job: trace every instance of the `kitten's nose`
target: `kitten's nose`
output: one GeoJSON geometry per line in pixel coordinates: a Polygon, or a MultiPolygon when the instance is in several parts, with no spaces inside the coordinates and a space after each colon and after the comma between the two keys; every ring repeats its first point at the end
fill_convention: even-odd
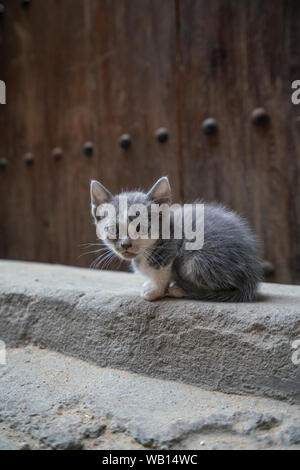
{"type": "Polygon", "coordinates": [[[121,247],[125,249],[127,249],[131,247],[132,245],[131,241],[127,239],[122,241],[121,242],[121,247]]]}

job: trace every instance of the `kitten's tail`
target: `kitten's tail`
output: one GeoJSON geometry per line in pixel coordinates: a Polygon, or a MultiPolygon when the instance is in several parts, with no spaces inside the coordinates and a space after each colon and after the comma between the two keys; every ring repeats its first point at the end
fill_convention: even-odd
{"type": "Polygon", "coordinates": [[[219,290],[214,291],[208,290],[203,290],[199,289],[197,292],[193,292],[192,296],[188,297],[198,300],[221,302],[250,302],[255,300],[257,283],[248,282],[250,283],[244,285],[241,289],[219,290]]]}
{"type": "Polygon", "coordinates": [[[197,300],[211,301],[218,302],[250,302],[254,300],[255,295],[245,295],[245,293],[239,290],[226,290],[222,291],[210,291],[197,294],[190,297],[191,298],[197,300]]]}

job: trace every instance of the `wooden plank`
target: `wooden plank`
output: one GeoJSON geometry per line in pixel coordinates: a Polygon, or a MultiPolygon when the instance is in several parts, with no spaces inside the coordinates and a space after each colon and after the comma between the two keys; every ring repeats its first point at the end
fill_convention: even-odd
{"type": "Polygon", "coordinates": [[[191,199],[199,197],[209,200],[217,199],[229,205],[250,219],[261,240],[263,256],[274,263],[276,268],[275,281],[300,283],[300,200],[298,196],[300,170],[299,163],[299,124],[296,119],[300,109],[291,104],[291,80],[300,77],[299,73],[300,9],[300,2],[277,0],[254,1],[214,0],[187,0],[179,3],[180,91],[180,105],[185,197],[191,199]],[[260,127],[255,126],[250,117],[253,110],[258,107],[265,107],[270,117],[270,124],[260,127]],[[209,136],[203,134],[201,127],[202,121],[211,115],[218,121],[219,129],[218,134],[209,136]]]}
{"type": "Polygon", "coordinates": [[[3,217],[1,221],[1,257],[85,265],[89,265],[91,257],[78,259],[81,243],[95,241],[95,234],[89,212],[89,179],[98,178],[114,192],[122,188],[149,187],[159,176],[168,174],[173,185],[175,197],[179,195],[175,85],[176,68],[174,4],[172,0],[124,0],[66,0],[62,2],[47,0],[47,2],[35,2],[27,9],[22,9],[17,1],[7,5],[1,36],[6,48],[5,57],[1,62],[8,87],[8,104],[0,109],[5,123],[5,140],[0,140],[0,155],[6,155],[9,161],[8,171],[0,174],[3,217]],[[158,127],[167,127],[170,141],[160,145],[153,135],[158,127]],[[118,146],[121,133],[129,133],[132,137],[132,148],[125,151],[118,146]],[[94,142],[95,151],[92,157],[82,155],[82,145],[89,140],[94,142]],[[63,158],[57,162],[50,153],[54,147],[63,148],[63,158]],[[31,151],[36,158],[31,167],[24,164],[23,155],[31,151]]]}

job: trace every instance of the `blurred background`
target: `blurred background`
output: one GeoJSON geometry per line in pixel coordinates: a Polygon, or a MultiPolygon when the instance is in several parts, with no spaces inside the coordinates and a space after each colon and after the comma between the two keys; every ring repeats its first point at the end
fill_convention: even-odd
{"type": "Polygon", "coordinates": [[[149,187],[162,175],[169,175],[176,201],[198,198],[221,201],[248,218],[260,238],[263,257],[275,266],[271,281],[300,284],[300,107],[291,103],[292,81],[300,78],[300,2],[296,0],[9,0],[0,0],[0,79],[5,81],[7,90],[6,105],[0,105],[0,257],[84,266],[89,266],[95,255],[79,256],[84,252],[81,243],[95,242],[95,232],[89,209],[89,179],[98,179],[113,192],[124,188],[149,187]]]}

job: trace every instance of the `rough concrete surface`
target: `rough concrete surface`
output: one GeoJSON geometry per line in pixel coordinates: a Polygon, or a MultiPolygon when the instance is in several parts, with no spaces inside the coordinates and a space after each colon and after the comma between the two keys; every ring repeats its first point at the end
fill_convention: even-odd
{"type": "Polygon", "coordinates": [[[174,382],[144,377],[130,372],[102,368],[58,353],[31,347],[8,350],[7,365],[0,366],[0,449],[150,449],[300,449],[300,411],[298,406],[266,398],[241,396],[203,390],[198,387],[174,382]]]}
{"type": "Polygon", "coordinates": [[[103,272],[46,264],[1,261],[0,266],[0,339],[5,341],[8,347],[13,348],[30,344],[64,353],[101,366],[128,370],[150,376],[179,381],[200,386],[206,389],[231,393],[250,394],[290,400],[295,403],[300,403],[300,366],[292,363],[292,341],[300,337],[300,287],[275,284],[263,284],[258,301],[244,304],[228,303],[218,303],[169,299],[149,303],[139,297],[140,280],[130,273],[103,272]]]}

